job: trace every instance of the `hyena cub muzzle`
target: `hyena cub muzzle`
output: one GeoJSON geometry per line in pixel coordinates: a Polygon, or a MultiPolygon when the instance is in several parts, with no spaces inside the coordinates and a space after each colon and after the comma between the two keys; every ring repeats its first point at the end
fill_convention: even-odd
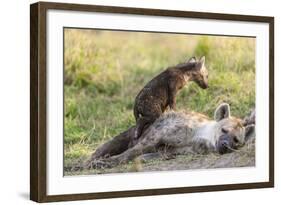
{"type": "Polygon", "coordinates": [[[174,110],[176,107],[176,95],[180,89],[182,89],[189,81],[193,81],[197,83],[202,89],[206,89],[208,86],[208,72],[205,66],[205,58],[204,56],[197,60],[194,56],[186,62],[175,66],[168,68],[150,81],[145,86],[139,93],[136,97],[135,101],[134,110],[134,115],[136,120],[136,124],[135,139],[136,140],[140,137],[144,130],[148,128],[157,118],[161,116],[165,111],[168,107],[174,110]]]}

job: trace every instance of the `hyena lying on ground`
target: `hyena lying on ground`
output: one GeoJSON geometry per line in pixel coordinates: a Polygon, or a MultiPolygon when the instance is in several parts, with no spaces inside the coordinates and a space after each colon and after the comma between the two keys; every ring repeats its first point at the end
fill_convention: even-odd
{"type": "Polygon", "coordinates": [[[197,61],[194,56],[186,62],[173,67],[168,68],[150,81],[139,93],[136,97],[135,101],[134,110],[134,114],[136,121],[135,139],[137,140],[141,135],[143,131],[151,125],[168,107],[171,109],[175,109],[176,105],[176,96],[177,92],[185,86],[189,81],[193,81],[197,83],[201,88],[206,89],[208,86],[208,73],[205,67],[205,57],[203,56],[197,61]]]}
{"type": "Polygon", "coordinates": [[[130,141],[133,140],[135,127],[133,127],[117,136],[97,149],[96,151],[86,163],[83,168],[95,168],[112,167],[122,163],[125,163],[143,154],[165,152],[165,155],[169,157],[181,154],[197,153],[204,154],[210,152],[216,152],[223,154],[243,146],[248,137],[254,132],[254,124],[249,125],[245,125],[241,119],[230,116],[230,108],[228,104],[222,103],[215,111],[214,120],[209,119],[208,117],[199,113],[191,112],[168,112],[164,114],[153,123],[150,127],[146,129],[136,145],[130,147],[130,141]]]}

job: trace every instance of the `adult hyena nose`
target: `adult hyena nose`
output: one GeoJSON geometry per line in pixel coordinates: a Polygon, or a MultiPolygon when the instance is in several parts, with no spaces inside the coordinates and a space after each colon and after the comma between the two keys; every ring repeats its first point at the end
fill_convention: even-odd
{"type": "Polygon", "coordinates": [[[221,145],[224,147],[228,147],[229,144],[228,141],[224,140],[222,140],[221,145]]]}
{"type": "Polygon", "coordinates": [[[218,144],[218,150],[220,154],[223,154],[227,152],[228,151],[229,143],[227,140],[220,140],[218,144]]]}

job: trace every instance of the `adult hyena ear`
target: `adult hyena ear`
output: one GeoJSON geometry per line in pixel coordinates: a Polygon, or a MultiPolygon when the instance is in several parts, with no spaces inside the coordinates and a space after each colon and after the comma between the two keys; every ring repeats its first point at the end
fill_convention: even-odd
{"type": "Polygon", "coordinates": [[[247,141],[252,137],[254,136],[255,132],[255,125],[253,124],[249,125],[248,124],[245,128],[245,141],[247,141]]]}
{"type": "Polygon", "coordinates": [[[192,56],[194,57],[191,57],[188,61],[188,63],[195,63],[196,61],[196,57],[192,56]]]}
{"type": "Polygon", "coordinates": [[[217,121],[219,121],[225,118],[229,118],[230,116],[230,108],[229,104],[225,103],[223,103],[219,105],[215,111],[214,115],[214,119],[217,121]]]}

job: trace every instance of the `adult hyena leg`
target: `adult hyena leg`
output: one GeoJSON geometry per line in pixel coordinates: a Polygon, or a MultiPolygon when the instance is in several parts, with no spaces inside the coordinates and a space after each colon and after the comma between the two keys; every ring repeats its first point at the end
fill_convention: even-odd
{"type": "Polygon", "coordinates": [[[157,136],[150,135],[149,137],[145,137],[140,140],[135,146],[118,155],[113,156],[108,158],[105,158],[101,160],[92,160],[90,164],[92,168],[107,168],[116,166],[120,164],[126,163],[143,154],[148,153],[155,152],[157,148],[158,143],[159,145],[160,138],[161,137],[157,136]]]}
{"type": "Polygon", "coordinates": [[[176,155],[173,151],[173,149],[170,150],[170,149],[166,151],[167,150],[158,150],[158,146],[157,148],[157,152],[151,152],[140,155],[139,158],[142,162],[146,162],[146,161],[158,159],[159,160],[167,160],[174,159],[176,155]]]}
{"type": "Polygon", "coordinates": [[[134,136],[135,131],[135,127],[131,127],[126,131],[116,136],[112,139],[99,147],[97,149],[92,155],[89,160],[85,163],[85,167],[88,168],[90,168],[91,162],[98,159],[111,157],[112,156],[117,155],[127,150],[134,136]]]}

